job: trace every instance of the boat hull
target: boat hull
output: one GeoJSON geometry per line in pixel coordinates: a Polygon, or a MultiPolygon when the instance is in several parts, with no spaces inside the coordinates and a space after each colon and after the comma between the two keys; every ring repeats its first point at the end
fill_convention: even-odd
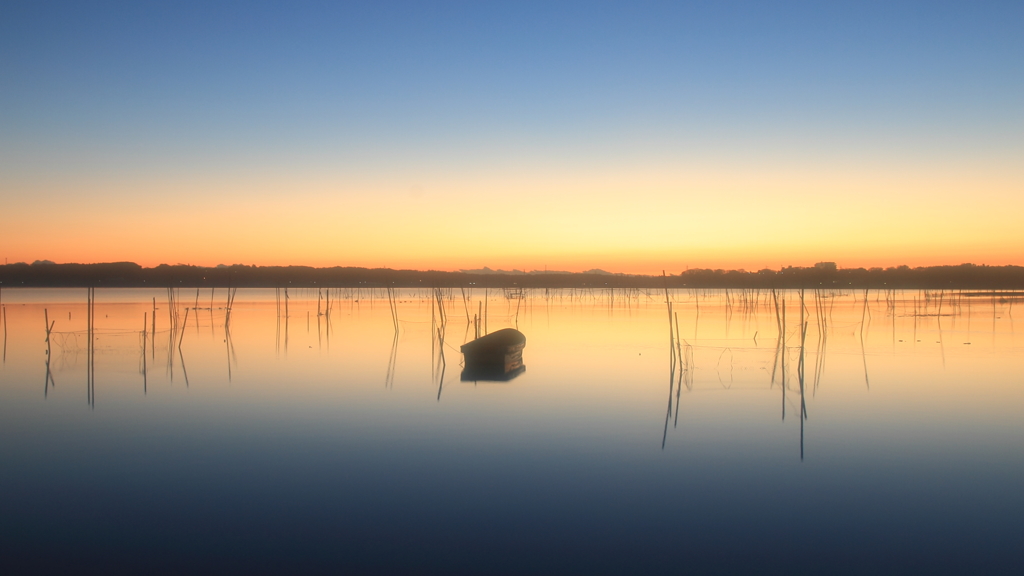
{"type": "Polygon", "coordinates": [[[517,330],[504,329],[477,339],[462,346],[461,350],[464,354],[465,367],[460,378],[464,381],[508,381],[525,372],[522,355],[526,342],[525,336],[517,330]]]}

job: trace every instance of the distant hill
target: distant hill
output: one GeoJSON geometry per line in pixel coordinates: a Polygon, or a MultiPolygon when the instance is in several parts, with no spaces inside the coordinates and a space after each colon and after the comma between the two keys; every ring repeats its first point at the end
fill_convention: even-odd
{"type": "Polygon", "coordinates": [[[0,266],[0,288],[61,286],[66,287],[107,286],[130,287],[404,287],[583,288],[587,289],[630,288],[644,289],[687,288],[769,289],[773,288],[838,289],[1024,289],[1024,267],[963,264],[954,266],[869,268],[839,268],[833,263],[820,263],[812,267],[788,267],[777,270],[764,269],[760,271],[693,269],[665,276],[614,274],[596,269],[578,273],[543,271],[462,270],[458,272],[375,269],[353,267],[255,266],[240,265],[203,267],[180,264],[145,268],[130,262],[87,264],[56,264],[46,261],[37,261],[32,264],[19,263],[0,266]]]}
{"type": "MultiPolygon", "coordinates": [[[[516,269],[509,271],[499,269],[494,271],[488,267],[484,267],[480,269],[461,269],[458,271],[464,274],[481,275],[490,275],[492,274],[503,275],[565,275],[578,274],[571,272],[565,271],[534,270],[527,272],[516,269]]],[[[626,276],[625,274],[608,272],[600,269],[593,269],[578,273],[579,274],[612,275],[626,276]]]]}

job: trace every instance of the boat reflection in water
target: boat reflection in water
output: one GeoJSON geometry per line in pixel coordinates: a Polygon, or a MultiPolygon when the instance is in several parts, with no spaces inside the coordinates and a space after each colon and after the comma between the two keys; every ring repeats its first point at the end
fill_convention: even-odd
{"type": "Polygon", "coordinates": [[[510,381],[525,371],[521,353],[526,343],[525,335],[513,328],[505,328],[478,338],[461,346],[461,350],[465,359],[465,366],[461,376],[461,381],[510,381]]]}

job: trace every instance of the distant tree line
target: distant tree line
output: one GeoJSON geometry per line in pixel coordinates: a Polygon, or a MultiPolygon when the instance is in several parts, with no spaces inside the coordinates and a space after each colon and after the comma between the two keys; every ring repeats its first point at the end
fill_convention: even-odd
{"type": "Polygon", "coordinates": [[[756,289],[784,288],[835,289],[1024,289],[1024,267],[964,264],[951,266],[870,268],[839,268],[833,263],[823,262],[811,267],[786,267],[779,270],[764,269],[760,271],[693,269],[663,276],[580,273],[531,274],[477,274],[457,272],[374,269],[353,267],[255,266],[240,265],[209,267],[164,264],[147,269],[130,262],[91,264],[56,264],[44,261],[31,264],[19,263],[0,266],[0,287],[288,287],[477,287],[506,288],[705,288],[756,289]]]}

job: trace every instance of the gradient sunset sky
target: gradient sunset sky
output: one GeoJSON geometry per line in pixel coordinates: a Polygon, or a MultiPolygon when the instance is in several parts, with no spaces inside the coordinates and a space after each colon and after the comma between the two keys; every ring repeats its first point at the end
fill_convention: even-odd
{"type": "Polygon", "coordinates": [[[0,4],[0,256],[15,261],[259,264],[451,269],[488,267],[657,273],[696,267],[758,269],[836,260],[841,267],[949,264],[1024,264],[1024,3],[1020,2],[299,2],[8,2],[0,4]]]}

